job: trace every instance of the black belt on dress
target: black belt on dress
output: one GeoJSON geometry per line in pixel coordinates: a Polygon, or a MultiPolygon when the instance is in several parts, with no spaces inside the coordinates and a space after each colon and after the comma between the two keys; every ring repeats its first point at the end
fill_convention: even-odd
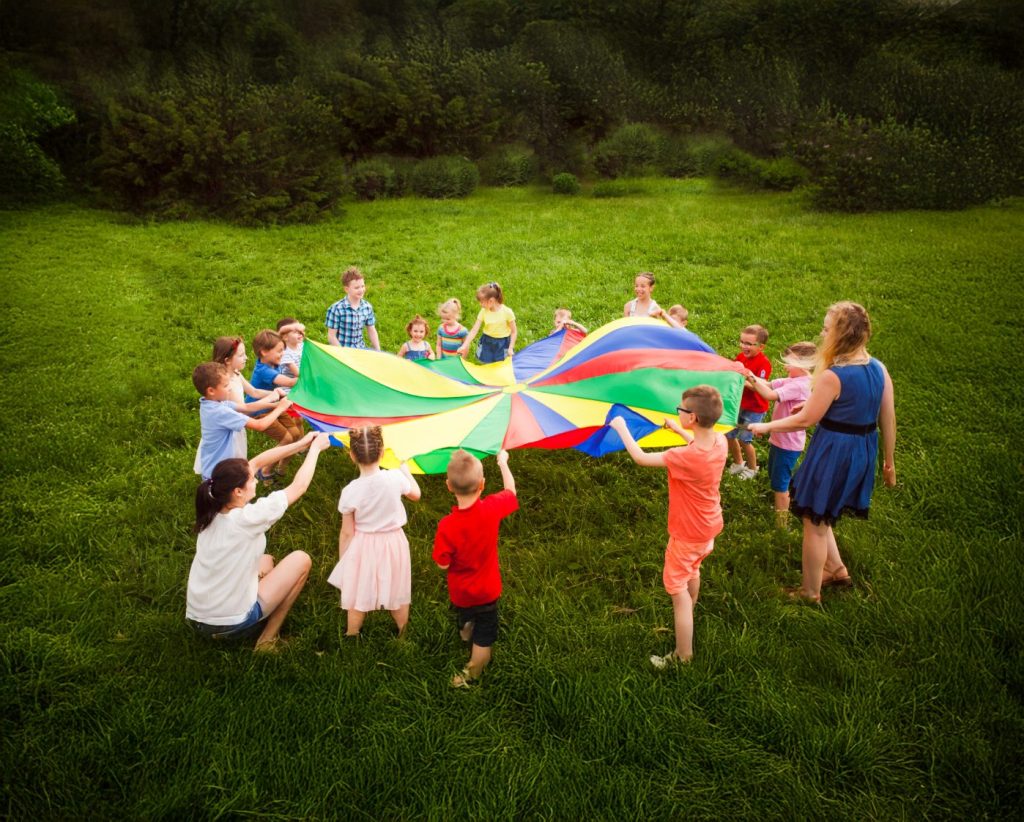
{"type": "Polygon", "coordinates": [[[819,421],[818,425],[825,429],[841,433],[865,436],[873,432],[877,429],[877,424],[874,422],[862,425],[836,421],[823,418],[819,421]]]}

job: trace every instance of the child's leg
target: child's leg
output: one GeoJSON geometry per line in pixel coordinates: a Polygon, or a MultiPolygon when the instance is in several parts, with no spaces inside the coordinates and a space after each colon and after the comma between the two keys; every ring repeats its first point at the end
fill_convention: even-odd
{"type": "Polygon", "coordinates": [[[410,606],[408,603],[396,609],[390,611],[398,629],[399,637],[403,634],[408,621],[410,606]]]}
{"type": "Polygon", "coordinates": [[[473,644],[471,647],[471,655],[467,668],[468,674],[471,679],[476,679],[480,677],[484,669],[491,659],[492,653],[490,645],[486,647],[473,644]]]}
{"type": "MultiPolygon", "coordinates": [[[[277,638],[283,622],[306,582],[311,566],[311,559],[304,551],[294,551],[286,556],[259,581],[258,595],[261,605],[270,615],[262,632],[256,643],[256,649],[272,645],[277,638]]],[[[264,565],[261,559],[261,571],[264,565]]]]}
{"type": "Polygon", "coordinates": [[[806,598],[819,599],[823,572],[828,554],[828,534],[832,529],[826,524],[816,525],[806,516],[803,520],[802,568],[802,581],[801,592],[806,598]]]}
{"type": "Polygon", "coordinates": [[[752,442],[743,441],[742,444],[742,451],[746,464],[751,470],[756,471],[758,470],[757,456],[755,448],[752,442]]]}
{"type": "Polygon", "coordinates": [[[737,438],[727,438],[728,445],[731,461],[735,464],[742,464],[744,461],[739,442],[737,438]]]}
{"type": "Polygon", "coordinates": [[[354,609],[348,609],[346,612],[347,616],[346,629],[346,636],[357,636],[360,632],[363,623],[365,618],[365,612],[354,609]]]}
{"type": "Polygon", "coordinates": [[[694,607],[699,591],[700,579],[697,577],[688,581],[686,589],[672,596],[676,645],[675,650],[675,656],[682,661],[691,661],[693,654],[694,607]]]}

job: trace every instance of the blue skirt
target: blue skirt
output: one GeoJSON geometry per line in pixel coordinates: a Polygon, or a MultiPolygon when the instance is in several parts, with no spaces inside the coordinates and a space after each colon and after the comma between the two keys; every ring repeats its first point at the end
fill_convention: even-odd
{"type": "Polygon", "coordinates": [[[867,434],[853,434],[834,431],[819,426],[811,438],[805,458],[793,476],[791,484],[791,511],[800,518],[807,517],[816,524],[835,524],[844,513],[863,518],[867,518],[874,484],[878,445],[878,431],[867,434]]]}
{"type": "Polygon", "coordinates": [[[480,341],[477,350],[477,356],[479,361],[484,364],[503,361],[506,357],[511,337],[496,338],[485,335],[481,335],[480,341]]]}

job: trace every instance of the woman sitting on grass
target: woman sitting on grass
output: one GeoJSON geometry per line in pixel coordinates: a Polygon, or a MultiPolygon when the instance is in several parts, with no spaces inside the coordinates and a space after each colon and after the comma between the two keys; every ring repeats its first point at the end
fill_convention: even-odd
{"type": "Polygon", "coordinates": [[[750,430],[756,434],[797,431],[818,425],[804,459],[792,478],[790,510],[803,520],[802,585],[791,596],[818,603],[822,586],[849,587],[853,583],[837,547],[833,526],[845,512],[866,519],[872,495],[878,447],[878,428],[883,438],[883,479],[889,487],[896,483],[894,456],[896,426],[893,385],[883,364],[870,356],[865,348],[872,332],[867,311],[857,303],[842,302],[832,305],[825,316],[811,395],[802,408],[789,416],[766,423],[751,423],[750,430]]]}
{"type": "Polygon", "coordinates": [[[255,645],[257,651],[274,649],[282,623],[306,582],[311,565],[310,557],[303,550],[290,553],[276,565],[272,556],[265,553],[267,530],[282,517],[288,507],[302,496],[310,484],[320,452],[330,447],[329,435],[311,433],[295,443],[270,449],[249,461],[235,458],[223,460],[214,467],[211,478],[202,482],[196,492],[196,519],[197,547],[188,578],[186,617],[200,634],[213,639],[249,638],[262,627],[255,645]],[[306,448],[310,450],[290,485],[254,502],[257,472],[306,448]]]}

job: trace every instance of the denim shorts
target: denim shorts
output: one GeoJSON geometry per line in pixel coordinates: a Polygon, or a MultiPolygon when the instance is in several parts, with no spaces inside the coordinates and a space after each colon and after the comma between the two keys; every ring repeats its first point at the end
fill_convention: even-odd
{"type": "Polygon", "coordinates": [[[489,647],[493,645],[498,635],[498,599],[488,603],[476,606],[464,607],[454,606],[456,611],[456,627],[461,631],[468,621],[473,623],[473,629],[471,639],[472,644],[482,647],[489,647]]]}
{"type": "Polygon", "coordinates": [[[213,640],[244,639],[257,634],[262,630],[261,624],[269,615],[264,614],[258,599],[243,620],[235,625],[212,625],[195,621],[190,621],[193,628],[202,636],[213,640]]]}
{"type": "Polygon", "coordinates": [[[511,337],[496,338],[485,335],[481,335],[480,341],[477,350],[477,357],[480,362],[484,364],[503,361],[506,357],[511,337]]]}
{"type": "MultiPolygon", "coordinates": [[[[754,423],[761,422],[765,415],[765,412],[756,412],[744,409],[740,409],[738,419],[738,425],[748,425],[754,423]]],[[[739,439],[740,442],[749,443],[753,441],[753,433],[747,429],[738,427],[726,433],[726,438],[731,439],[739,439]]]]}
{"type": "Polygon", "coordinates": [[[779,493],[785,493],[789,491],[792,475],[797,462],[802,452],[784,449],[774,445],[769,446],[768,468],[770,484],[773,491],[779,493]]]}

